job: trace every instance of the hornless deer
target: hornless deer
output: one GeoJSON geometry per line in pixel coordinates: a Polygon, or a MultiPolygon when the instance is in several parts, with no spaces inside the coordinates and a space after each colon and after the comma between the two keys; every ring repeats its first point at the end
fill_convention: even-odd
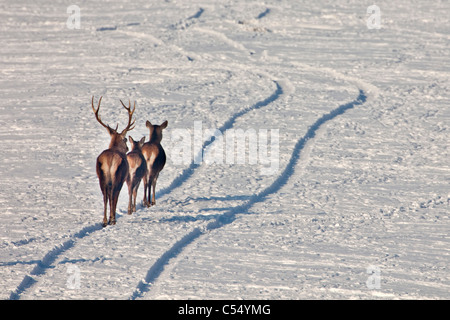
{"type": "Polygon", "coordinates": [[[96,119],[102,126],[106,128],[111,138],[109,148],[105,150],[97,157],[96,170],[104,200],[104,212],[103,227],[107,226],[107,204],[109,201],[110,211],[109,224],[114,225],[116,221],[115,215],[117,203],[121,189],[128,175],[129,169],[126,154],[128,150],[126,143],[126,133],[134,128],[135,121],[132,121],[132,117],[135,110],[135,103],[132,111],[131,108],[131,101],[128,108],[123,104],[128,113],[128,123],[124,130],[120,133],[117,132],[118,126],[114,129],[103,123],[99,115],[100,104],[102,97],[99,100],[97,109],[94,108],[94,97],[92,97],[92,106],[96,119]]]}
{"type": "Polygon", "coordinates": [[[147,163],[147,185],[144,179],[144,196],[143,203],[148,207],[155,204],[155,194],[156,182],[158,178],[160,172],[163,168],[165,164],[166,160],[166,155],[160,143],[162,139],[162,130],[166,128],[168,124],[167,120],[160,125],[153,125],[148,121],[146,121],[146,125],[150,132],[149,141],[144,144],[142,148],[142,152],[147,163]],[[153,188],[153,195],[150,203],[151,195],[151,188],[153,188]]]}
{"type": "Polygon", "coordinates": [[[127,154],[127,158],[129,166],[129,174],[126,181],[128,186],[129,200],[128,210],[128,214],[132,214],[132,212],[136,212],[136,199],[137,193],[141,180],[144,179],[144,185],[147,186],[147,164],[145,159],[142,153],[142,147],[145,141],[145,136],[139,141],[134,141],[130,135],[129,140],[131,147],[131,151],[127,154]]]}

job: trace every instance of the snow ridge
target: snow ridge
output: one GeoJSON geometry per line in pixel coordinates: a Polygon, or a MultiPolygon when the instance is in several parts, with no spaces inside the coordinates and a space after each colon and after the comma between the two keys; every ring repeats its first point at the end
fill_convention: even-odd
{"type": "MultiPolygon", "coordinates": [[[[20,295],[34,285],[38,281],[32,277],[37,276],[44,275],[60,255],[72,248],[76,243],[75,239],[81,239],[93,233],[102,229],[101,223],[96,223],[85,227],[77,233],[70,237],[70,239],[52,249],[38,262],[29,275],[26,275],[15,291],[11,293],[10,300],[16,300],[20,299],[20,295]]],[[[196,229],[187,235],[173,246],[170,250],[160,257],[154,265],[149,271],[146,277],[146,283],[151,282],[161,271],[162,266],[178,251],[178,247],[181,249],[197,237],[196,229]]],[[[253,106],[245,108],[231,116],[219,129],[222,133],[231,128],[237,119],[251,111],[264,107],[278,99],[283,93],[283,89],[275,80],[276,89],[273,94],[261,101],[256,102],[253,106]]],[[[190,166],[186,169],[176,178],[172,182],[167,188],[160,190],[157,194],[157,198],[167,194],[179,187],[192,176],[199,165],[192,162],[190,166]]],[[[209,140],[204,142],[201,152],[215,140],[209,140]]],[[[138,287],[140,291],[144,291],[146,286],[141,283],[138,287]]],[[[121,216],[119,215],[115,218],[119,220],[121,216]]]]}
{"type": "Polygon", "coordinates": [[[222,226],[233,222],[235,219],[236,214],[243,213],[248,213],[248,210],[256,203],[263,201],[269,195],[278,192],[287,182],[294,173],[295,167],[300,158],[301,152],[309,140],[314,138],[317,131],[322,125],[347,111],[357,105],[363,104],[367,99],[367,97],[363,90],[359,90],[359,96],[353,101],[343,105],[322,116],[311,126],[303,137],[298,140],[294,148],[290,159],[285,169],[271,185],[259,193],[252,196],[247,203],[236,207],[223,214],[214,221],[208,224],[206,228],[207,230],[211,230],[222,227],[222,226]]]}
{"type": "Polygon", "coordinates": [[[203,8],[199,8],[199,10],[193,15],[187,18],[187,20],[197,19],[201,17],[200,16],[204,13],[204,9],[203,8]]]}
{"type": "MultiPolygon", "coordinates": [[[[277,100],[284,93],[283,89],[277,81],[274,81],[276,88],[275,92],[270,96],[264,100],[260,101],[249,107],[245,108],[231,116],[218,130],[223,133],[227,130],[231,129],[238,118],[246,114],[251,111],[259,109],[277,100]]],[[[183,170],[183,172],[176,178],[172,182],[169,186],[156,193],[157,197],[163,196],[169,193],[174,189],[180,186],[192,175],[199,164],[195,164],[193,160],[189,167],[183,170]]],[[[211,144],[214,140],[212,139],[204,142],[200,151],[201,152],[211,144]]],[[[194,159],[199,157],[197,155],[194,159]]]]}
{"type": "Polygon", "coordinates": [[[15,291],[11,293],[10,300],[16,300],[20,299],[20,295],[36,283],[38,281],[32,277],[37,276],[44,275],[46,272],[61,254],[72,248],[76,243],[75,239],[81,239],[89,235],[94,232],[102,229],[101,223],[98,223],[94,225],[87,226],[81,230],[77,233],[72,236],[74,237],[66,241],[60,245],[55,247],[46,254],[36,265],[30,273],[30,275],[26,275],[15,291]]]}
{"type": "Polygon", "coordinates": [[[178,241],[156,261],[148,271],[146,276],[144,280],[140,281],[136,289],[130,298],[130,300],[135,300],[141,297],[150,290],[151,285],[160,275],[164,271],[164,267],[170,259],[177,256],[183,249],[185,247],[203,234],[203,232],[200,228],[196,228],[178,241]]]}
{"type": "MultiPolygon", "coordinates": [[[[158,278],[164,270],[164,266],[179,255],[185,248],[202,235],[212,230],[220,228],[233,222],[236,218],[236,214],[249,214],[248,210],[255,204],[264,200],[269,195],[277,192],[287,183],[289,179],[294,173],[295,167],[299,160],[301,153],[308,141],[314,138],[317,132],[323,125],[356,106],[365,103],[367,99],[366,93],[360,89],[358,97],[354,100],[348,103],[339,106],[328,113],[323,115],[310,126],[305,135],[298,140],[292,152],[290,160],[283,171],[271,185],[259,193],[254,195],[244,204],[231,209],[218,217],[207,225],[203,230],[196,228],[179,240],[168,250],[152,265],[148,271],[144,281],[140,281],[135,291],[129,299],[134,300],[141,297],[150,290],[151,286],[158,278]]],[[[224,126],[230,122],[230,128],[235,118],[240,114],[238,113],[227,122],[224,126]]],[[[280,91],[278,95],[282,93],[282,88],[277,84],[277,92],[280,91]]],[[[270,103],[270,97],[261,103],[270,103]]]]}
{"type": "Polygon", "coordinates": [[[271,12],[271,9],[270,8],[266,8],[266,10],[260,13],[256,18],[257,19],[261,19],[265,17],[265,16],[271,12]]]}

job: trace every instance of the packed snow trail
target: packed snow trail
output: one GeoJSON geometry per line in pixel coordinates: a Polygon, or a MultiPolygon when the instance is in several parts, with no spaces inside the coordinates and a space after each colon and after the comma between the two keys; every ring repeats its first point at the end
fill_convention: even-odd
{"type": "Polygon", "coordinates": [[[315,137],[317,131],[324,125],[338,116],[343,114],[348,110],[353,108],[366,102],[367,97],[361,89],[359,95],[355,100],[334,109],[321,117],[312,125],[309,128],[305,135],[298,140],[292,152],[289,162],[283,171],[271,185],[259,193],[254,195],[244,204],[236,207],[222,214],[203,229],[196,228],[177,242],[157,260],[149,270],[144,280],[139,283],[135,291],[129,299],[134,300],[140,298],[149,290],[158,277],[164,270],[164,265],[168,264],[170,260],[176,258],[182,251],[186,247],[202,235],[212,230],[220,228],[233,222],[236,218],[236,214],[247,214],[249,209],[255,204],[264,200],[269,195],[277,192],[289,179],[294,174],[296,166],[301,157],[301,152],[309,141],[315,137]]]}
{"type": "MultiPolygon", "coordinates": [[[[59,257],[75,246],[78,240],[85,238],[102,229],[100,223],[96,223],[84,227],[78,232],[72,235],[68,235],[69,239],[58,245],[50,249],[29,273],[25,276],[18,286],[10,295],[10,299],[14,300],[19,299],[21,295],[33,286],[38,280],[42,276],[48,271],[59,257]]],[[[253,110],[256,110],[263,107],[276,100],[282,93],[282,89],[278,83],[274,81],[276,88],[275,92],[265,99],[260,101],[249,107],[243,109],[232,115],[219,129],[223,132],[233,127],[235,120],[253,110]]],[[[182,174],[175,178],[169,186],[158,191],[157,196],[158,197],[168,194],[174,189],[180,187],[195,171],[198,165],[192,164],[182,172],[182,174]]],[[[150,41],[157,43],[159,45],[165,45],[165,43],[153,36],[145,34],[138,34],[138,36],[150,37],[150,41]]],[[[118,27],[99,27],[95,30],[99,32],[108,31],[116,31],[118,27]]],[[[204,10],[200,8],[197,13],[187,19],[187,21],[197,19],[201,16],[204,10]]],[[[203,143],[202,150],[208,146],[212,141],[210,140],[203,143]]],[[[129,31],[125,31],[126,34],[134,35],[129,31]]],[[[122,217],[118,214],[117,218],[118,220],[122,217]]],[[[127,191],[123,189],[121,194],[127,191]]],[[[168,46],[171,47],[170,43],[168,46]]]]}
{"type": "MultiPolygon", "coordinates": [[[[18,287],[11,295],[10,299],[15,299],[19,298],[21,294],[32,286],[37,281],[31,276],[41,276],[46,272],[60,255],[72,248],[75,244],[75,239],[81,239],[94,232],[100,230],[97,224],[84,228],[73,236],[73,238],[56,247],[49,251],[31,272],[30,275],[26,275],[18,287]]],[[[264,190],[263,192],[253,196],[247,204],[239,206],[234,210],[220,216],[215,222],[208,224],[206,231],[218,227],[227,219],[229,224],[234,219],[235,211],[241,211],[249,208],[254,203],[262,200],[266,195],[276,191],[270,189],[277,189],[282,186],[278,182],[284,179],[291,165],[297,160],[292,158],[283,175],[279,177],[271,187],[264,190]]],[[[235,120],[252,110],[256,110],[273,102],[279,98],[283,91],[279,84],[275,80],[276,91],[269,97],[251,106],[236,113],[218,129],[223,132],[233,127],[235,120]]],[[[150,282],[155,279],[157,274],[166,260],[172,256],[174,252],[178,251],[189,242],[193,240],[199,235],[196,228],[193,232],[187,235],[162,256],[149,271],[146,279],[150,282]]],[[[167,187],[158,192],[158,197],[168,194],[175,188],[180,187],[194,172],[197,165],[191,162],[191,165],[167,187]]],[[[240,51],[249,52],[242,44],[230,39],[225,35],[219,32],[201,28],[196,28],[195,30],[214,36],[240,51]]],[[[308,138],[309,140],[324,120],[328,120],[322,116],[310,129],[304,139],[300,140],[296,147],[302,149],[308,138]]],[[[165,45],[165,43],[156,38],[151,36],[150,40],[160,45],[165,45]]],[[[204,10],[200,9],[196,14],[188,19],[189,20],[200,17],[204,10]]],[[[118,27],[112,28],[97,28],[97,31],[115,31],[118,27]]],[[[212,143],[212,141],[207,141],[202,145],[202,150],[212,143]]],[[[139,285],[140,289],[144,289],[144,285],[139,285]]],[[[339,108],[334,111],[339,111],[339,108]]],[[[125,33],[130,34],[130,32],[125,33]]]]}
{"type": "MultiPolygon", "coordinates": [[[[206,1],[185,2],[137,1],[124,6],[120,1],[81,3],[81,29],[67,29],[67,4],[8,3],[1,8],[1,39],[9,45],[1,47],[1,77],[0,134],[2,138],[0,196],[2,219],[0,238],[2,299],[228,298],[337,299],[358,298],[449,298],[449,198],[448,191],[449,69],[448,2],[412,4],[402,0],[391,5],[380,4],[383,24],[380,30],[367,30],[365,18],[367,6],[357,1],[297,3],[290,1],[234,2],[206,1]],[[87,101],[93,95],[106,97],[105,119],[121,119],[115,107],[118,99],[136,99],[139,119],[169,120],[170,129],[186,128],[195,121],[202,121],[205,128],[280,128],[280,176],[262,177],[250,166],[175,165],[169,162],[157,184],[158,206],[125,216],[126,190],[121,193],[118,224],[113,228],[100,228],[101,199],[93,162],[109,140],[98,128],[87,101]],[[381,289],[371,290],[367,285],[367,266],[381,269],[381,289]],[[80,271],[81,289],[73,290],[66,286],[71,266],[80,271]],[[330,114],[330,107],[346,105],[353,100],[355,108],[342,118],[330,114]],[[240,117],[234,117],[241,111],[254,107],[240,117]],[[358,109],[358,97],[367,101],[358,109]],[[290,152],[299,148],[299,159],[290,152]],[[296,162],[295,173],[287,169],[296,162]]],[[[131,136],[149,135],[141,122],[131,136]]],[[[162,141],[169,152],[174,144],[168,133],[162,141]]],[[[214,147],[214,143],[204,140],[199,146],[214,147]]]]}
{"type": "MultiPolygon", "coordinates": [[[[11,300],[15,300],[19,299],[21,294],[32,286],[38,281],[32,277],[44,275],[47,269],[51,268],[52,265],[59,256],[70,249],[76,244],[76,240],[86,237],[97,231],[102,229],[100,222],[96,224],[84,227],[84,228],[72,236],[71,239],[66,241],[62,244],[50,250],[36,265],[29,275],[26,275],[15,291],[11,293],[10,298],[11,300]]],[[[256,110],[265,106],[279,98],[283,91],[279,84],[275,82],[276,88],[275,92],[270,96],[263,100],[234,114],[218,129],[223,132],[233,127],[234,122],[240,117],[253,110],[256,110]]],[[[157,192],[157,198],[170,193],[173,189],[181,187],[185,181],[194,174],[195,170],[200,166],[192,162],[190,166],[184,170],[182,174],[175,178],[169,186],[157,192]]],[[[200,152],[201,152],[213,142],[213,140],[209,140],[204,143],[200,152]]],[[[122,215],[118,215],[115,219],[119,220],[122,215]]],[[[125,187],[122,191],[122,193],[126,191],[125,187]]]]}
{"type": "Polygon", "coordinates": [[[45,255],[41,260],[36,263],[36,265],[28,276],[27,274],[14,292],[12,292],[9,298],[11,300],[20,300],[20,295],[31,287],[38,281],[35,277],[41,276],[46,273],[47,269],[51,268],[53,264],[60,255],[73,247],[76,243],[76,239],[81,239],[97,231],[102,229],[101,223],[85,227],[77,233],[72,236],[72,239],[68,240],[62,244],[54,248],[45,255]]]}
{"type": "MultiPolygon", "coordinates": [[[[283,93],[281,86],[275,80],[275,84],[277,88],[275,92],[272,95],[265,99],[256,103],[252,106],[244,109],[236,113],[225,122],[218,130],[223,133],[232,128],[234,123],[236,119],[246,114],[251,111],[256,110],[265,106],[273,102],[279,98],[283,93]]],[[[169,193],[174,189],[180,187],[195,171],[195,169],[200,166],[193,161],[192,161],[189,167],[183,170],[183,172],[175,179],[172,182],[168,187],[158,191],[156,194],[158,198],[169,193]]],[[[194,156],[194,159],[199,157],[203,152],[214,140],[211,139],[204,142],[200,150],[198,155],[194,156]]]]}

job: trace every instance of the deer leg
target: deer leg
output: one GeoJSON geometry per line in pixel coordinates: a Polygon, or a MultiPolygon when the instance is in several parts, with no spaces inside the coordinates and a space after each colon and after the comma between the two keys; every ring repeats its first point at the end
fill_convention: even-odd
{"type": "Polygon", "coordinates": [[[116,214],[117,198],[115,191],[112,195],[112,204],[110,213],[109,224],[111,225],[115,225],[116,223],[115,212],[116,214]]]}
{"type": "Polygon", "coordinates": [[[148,207],[149,206],[148,204],[147,195],[148,181],[148,177],[147,172],[144,176],[144,195],[145,201],[144,205],[148,207]]]}
{"type": "Polygon", "coordinates": [[[149,185],[148,184],[148,176],[146,173],[143,178],[144,182],[144,192],[143,205],[147,207],[149,207],[149,201],[147,199],[147,194],[149,185]]]}
{"type": "Polygon", "coordinates": [[[129,176],[126,181],[128,189],[129,200],[128,205],[128,213],[129,215],[132,214],[132,203],[133,185],[133,181],[132,181],[129,176]]]}
{"type": "Polygon", "coordinates": [[[116,209],[119,196],[123,183],[124,182],[120,183],[119,184],[119,185],[115,187],[113,187],[112,194],[112,206],[110,215],[110,219],[109,223],[112,225],[115,225],[116,223],[116,209]]]}
{"type": "Polygon", "coordinates": [[[133,201],[132,203],[133,190],[131,182],[128,186],[129,201],[128,206],[128,214],[131,215],[132,213],[133,201]]]}
{"type": "Polygon", "coordinates": [[[110,208],[109,220],[108,224],[112,224],[112,219],[114,215],[113,213],[115,212],[115,205],[114,196],[113,197],[114,192],[113,189],[110,189],[108,193],[110,208]]]}
{"type": "Polygon", "coordinates": [[[106,190],[102,190],[103,192],[104,209],[104,216],[102,226],[105,227],[106,227],[107,223],[107,212],[108,198],[106,190]]]}
{"type": "Polygon", "coordinates": [[[150,204],[154,205],[156,204],[155,197],[155,192],[157,179],[159,175],[159,174],[160,173],[156,174],[152,182],[153,195],[152,196],[152,203],[150,204]]]}
{"type": "Polygon", "coordinates": [[[136,212],[136,202],[137,190],[137,186],[133,191],[133,197],[132,202],[133,200],[132,207],[132,212],[136,212]]]}
{"type": "Polygon", "coordinates": [[[139,180],[136,185],[133,189],[133,204],[132,208],[133,212],[136,212],[136,200],[138,189],[140,184],[140,180],[139,180]]]}
{"type": "Polygon", "coordinates": [[[149,208],[153,204],[151,200],[152,199],[151,196],[151,188],[153,184],[154,178],[155,177],[150,174],[150,177],[148,183],[148,206],[149,208]]]}

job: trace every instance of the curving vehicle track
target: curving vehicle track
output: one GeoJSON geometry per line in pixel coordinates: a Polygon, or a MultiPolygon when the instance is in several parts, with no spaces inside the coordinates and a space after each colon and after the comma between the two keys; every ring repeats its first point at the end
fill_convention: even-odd
{"type": "MultiPolygon", "coordinates": [[[[318,2],[305,7],[286,1],[262,4],[236,1],[229,2],[162,3],[145,1],[123,7],[120,2],[84,4],[81,30],[65,29],[66,6],[10,5],[0,15],[4,21],[2,37],[10,44],[1,50],[3,104],[0,108],[0,132],[5,147],[0,172],[6,178],[0,183],[3,225],[0,229],[2,299],[169,299],[188,298],[211,299],[386,298],[448,298],[450,277],[447,268],[449,259],[448,136],[448,57],[444,8],[422,8],[434,17],[435,25],[417,25],[416,11],[400,2],[397,8],[381,8],[393,20],[386,20],[383,30],[368,31],[355,12],[366,12],[356,1],[347,4],[318,2]],[[95,176],[95,157],[106,145],[108,136],[97,128],[87,98],[93,95],[104,95],[105,121],[112,123],[120,119],[119,99],[136,99],[137,126],[130,134],[136,139],[147,134],[145,120],[170,121],[162,143],[170,158],[158,181],[157,206],[147,209],[140,206],[135,214],[127,216],[126,189],[121,192],[117,226],[101,228],[101,196],[95,176]],[[204,129],[215,128],[224,134],[235,129],[279,130],[279,170],[274,175],[260,175],[260,165],[174,163],[170,155],[176,144],[169,131],[180,127],[193,131],[194,121],[201,121],[204,129]],[[374,266],[381,270],[381,287],[373,289],[366,283],[374,266]],[[79,287],[70,286],[74,276],[80,277],[79,287]],[[402,17],[408,7],[412,23],[402,17]],[[400,39],[405,28],[414,30],[400,39]]],[[[201,149],[217,146],[221,141],[202,136],[201,149]]]]}

